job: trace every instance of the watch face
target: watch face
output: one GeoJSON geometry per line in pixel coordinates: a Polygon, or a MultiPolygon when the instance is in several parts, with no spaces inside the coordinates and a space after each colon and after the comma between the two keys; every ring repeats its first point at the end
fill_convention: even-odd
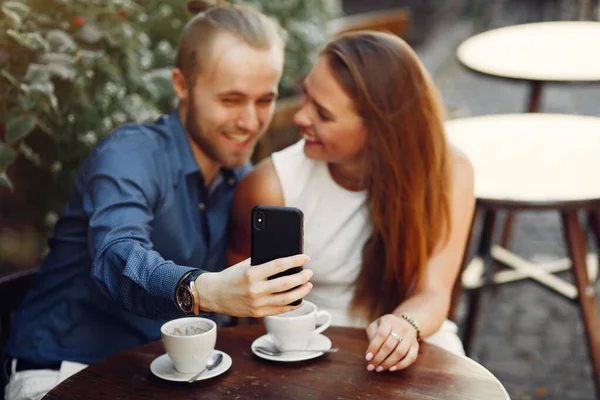
{"type": "Polygon", "coordinates": [[[191,312],[193,308],[193,297],[188,288],[184,287],[179,287],[178,289],[177,298],[179,306],[184,312],[191,312]]]}

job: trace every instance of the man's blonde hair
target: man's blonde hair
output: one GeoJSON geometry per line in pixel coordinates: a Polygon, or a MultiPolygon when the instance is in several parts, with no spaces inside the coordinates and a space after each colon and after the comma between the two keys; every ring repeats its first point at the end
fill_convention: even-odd
{"type": "Polygon", "coordinates": [[[191,81],[205,68],[204,60],[210,60],[213,42],[217,34],[224,32],[234,35],[253,47],[261,49],[269,49],[275,46],[280,46],[283,51],[284,44],[284,36],[280,25],[274,20],[255,10],[248,7],[229,4],[219,0],[215,6],[211,2],[194,0],[188,2],[188,8],[193,13],[198,13],[186,24],[179,42],[176,60],[176,67],[181,70],[186,80],[191,81]]]}

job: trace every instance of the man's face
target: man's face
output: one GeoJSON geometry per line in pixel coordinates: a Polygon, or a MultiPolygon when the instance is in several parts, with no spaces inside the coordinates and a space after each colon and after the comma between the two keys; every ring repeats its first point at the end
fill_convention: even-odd
{"type": "Polygon", "coordinates": [[[283,69],[283,50],[277,46],[267,49],[256,49],[237,38],[226,33],[220,33],[215,39],[210,60],[203,60],[204,67],[187,91],[187,98],[180,98],[184,104],[185,116],[184,120],[186,131],[198,149],[214,163],[227,168],[237,168],[248,162],[259,138],[263,135],[271,120],[277,95],[277,88],[283,69]]]}

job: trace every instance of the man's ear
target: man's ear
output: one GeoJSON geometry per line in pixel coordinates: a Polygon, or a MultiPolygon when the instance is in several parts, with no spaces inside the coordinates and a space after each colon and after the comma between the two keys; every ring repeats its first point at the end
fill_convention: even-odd
{"type": "Polygon", "coordinates": [[[181,102],[186,102],[189,96],[189,93],[187,85],[186,80],[181,70],[175,67],[172,72],[172,83],[175,93],[181,102]]]}

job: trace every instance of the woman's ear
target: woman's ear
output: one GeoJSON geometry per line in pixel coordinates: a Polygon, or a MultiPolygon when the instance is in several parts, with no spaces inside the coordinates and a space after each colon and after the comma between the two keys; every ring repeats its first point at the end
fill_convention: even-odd
{"type": "Polygon", "coordinates": [[[181,70],[175,67],[172,72],[172,83],[175,93],[181,102],[186,102],[189,96],[189,92],[186,80],[181,70]]]}

